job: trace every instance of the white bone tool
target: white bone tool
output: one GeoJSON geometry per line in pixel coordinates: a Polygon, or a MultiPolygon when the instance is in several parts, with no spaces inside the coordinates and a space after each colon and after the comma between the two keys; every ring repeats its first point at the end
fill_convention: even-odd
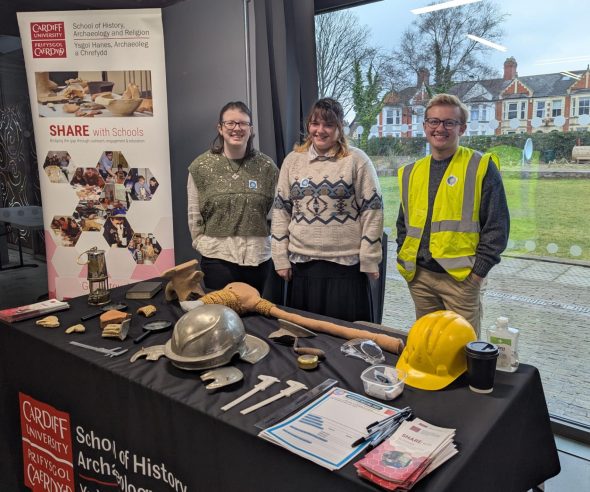
{"type": "Polygon", "coordinates": [[[290,396],[295,393],[301,390],[308,389],[304,384],[297,381],[291,380],[287,380],[288,387],[282,390],[277,394],[259,403],[240,411],[240,413],[244,415],[254,411],[281,398],[290,396]]]}
{"type": "Polygon", "coordinates": [[[259,391],[263,391],[270,386],[275,383],[281,381],[275,377],[264,375],[259,375],[258,378],[262,381],[257,384],[250,390],[244,394],[221,408],[222,411],[226,411],[238,404],[242,402],[259,391]]]}

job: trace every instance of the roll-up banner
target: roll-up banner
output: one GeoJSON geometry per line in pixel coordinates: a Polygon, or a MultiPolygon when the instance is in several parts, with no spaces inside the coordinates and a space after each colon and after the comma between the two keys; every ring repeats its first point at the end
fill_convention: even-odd
{"type": "Polygon", "coordinates": [[[93,247],[106,251],[106,261],[111,287],[154,277],[174,265],[172,209],[163,29],[160,9],[139,9],[135,10],[115,10],[19,13],[18,18],[29,88],[41,186],[50,297],[65,299],[88,293],[87,274],[83,253],[93,247]]]}

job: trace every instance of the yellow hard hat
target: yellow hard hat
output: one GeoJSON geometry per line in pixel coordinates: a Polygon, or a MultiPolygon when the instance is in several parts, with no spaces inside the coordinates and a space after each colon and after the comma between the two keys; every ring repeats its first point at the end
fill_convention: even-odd
{"type": "Polygon", "coordinates": [[[466,344],[477,339],[475,331],[469,322],[460,315],[452,311],[441,310],[425,315],[416,321],[410,330],[406,346],[399,358],[396,368],[405,371],[408,375],[405,383],[416,388],[427,390],[437,390],[445,387],[466,371],[466,356],[464,350],[466,344]]]}

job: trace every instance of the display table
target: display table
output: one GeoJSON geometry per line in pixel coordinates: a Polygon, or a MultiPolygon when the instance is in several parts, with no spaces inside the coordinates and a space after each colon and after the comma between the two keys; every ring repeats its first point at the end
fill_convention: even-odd
{"type": "MultiPolygon", "coordinates": [[[[59,313],[61,328],[51,329],[35,326],[34,319],[0,327],[0,404],[3,412],[0,436],[0,490],[24,490],[24,476],[39,483],[53,477],[34,472],[45,465],[44,457],[57,459],[76,484],[74,490],[116,490],[117,481],[125,491],[228,491],[377,490],[375,486],[358,478],[352,463],[333,473],[257,437],[255,423],[286,403],[286,399],[244,416],[239,413],[244,404],[224,413],[219,408],[254,386],[260,374],[274,375],[283,381],[295,379],[313,387],[328,378],[338,379],[340,387],[363,393],[359,376],[367,364],[339,353],[343,340],[321,334],[309,340],[328,355],[316,371],[306,372],[297,368],[293,352],[270,341],[271,351],[265,359],[254,365],[238,360],[234,364],[244,372],[244,381],[215,392],[207,391],[196,373],[177,369],[164,357],[153,363],[142,358],[131,364],[128,358],[140,348],[131,339],[140,334],[142,318],[134,314],[130,335],[125,341],[101,338],[98,317],[86,323],[87,333],[67,336],[64,328],[79,322],[79,317],[94,310],[83,297],[72,300],[70,310],[59,313]],[[124,345],[130,352],[114,359],[68,344],[70,340],[110,348],[124,345]],[[32,438],[42,439],[52,453],[30,448],[32,438]],[[50,435],[65,437],[63,446],[50,435]],[[33,434],[36,425],[47,435],[33,434]],[[71,435],[71,450],[67,442],[67,435],[71,435]]],[[[560,468],[539,373],[535,367],[522,365],[515,374],[499,373],[493,393],[484,396],[470,391],[463,376],[443,391],[427,392],[406,386],[404,393],[391,403],[397,407],[411,406],[417,416],[439,426],[455,428],[459,454],[414,487],[416,491],[522,492],[557,474],[560,468]]],[[[158,306],[157,318],[176,320],[183,314],[178,305],[165,303],[162,291],[151,301],[128,301],[130,314],[149,302],[158,306]]],[[[277,328],[277,321],[254,315],[243,318],[247,332],[264,339],[277,328]]],[[[146,346],[163,344],[172,332],[154,333],[142,343],[146,346]]],[[[246,400],[248,406],[278,392],[277,385],[246,400]]],[[[126,287],[113,292],[113,300],[122,300],[126,287]]],[[[398,357],[388,354],[387,362],[394,364],[398,357]]]]}

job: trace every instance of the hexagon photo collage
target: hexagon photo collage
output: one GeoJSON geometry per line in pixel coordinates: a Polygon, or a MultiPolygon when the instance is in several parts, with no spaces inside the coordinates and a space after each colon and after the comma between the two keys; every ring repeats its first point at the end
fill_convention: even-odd
{"type": "Polygon", "coordinates": [[[100,232],[110,248],[126,248],[136,264],[154,264],[162,249],[154,234],[135,231],[127,218],[127,213],[135,202],[148,201],[156,194],[159,184],[157,177],[146,167],[131,167],[121,151],[104,150],[98,158],[96,164],[88,167],[77,166],[67,151],[49,151],[42,167],[51,183],[69,184],[77,195],[78,203],[70,215],[56,215],[52,218],[51,227],[57,246],[74,247],[84,232],[100,232]]]}

